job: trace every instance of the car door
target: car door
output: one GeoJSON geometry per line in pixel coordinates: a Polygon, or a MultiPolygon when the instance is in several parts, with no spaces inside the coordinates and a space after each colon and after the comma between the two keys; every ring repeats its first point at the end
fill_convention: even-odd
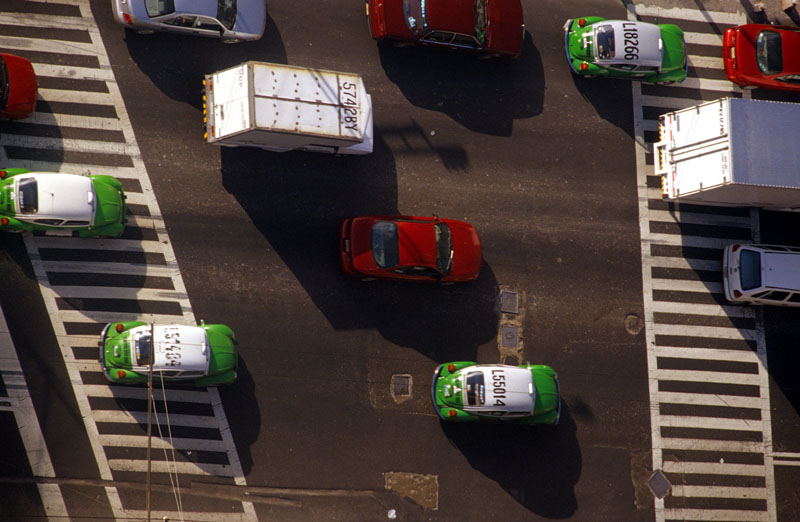
{"type": "Polygon", "coordinates": [[[194,27],[198,17],[194,15],[177,15],[166,19],[159,20],[162,29],[167,32],[172,32],[182,34],[190,34],[195,31],[194,27]]]}

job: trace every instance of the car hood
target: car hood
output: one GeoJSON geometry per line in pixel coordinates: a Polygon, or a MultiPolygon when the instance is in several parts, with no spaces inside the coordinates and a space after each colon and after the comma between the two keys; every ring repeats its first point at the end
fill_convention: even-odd
{"type": "Polygon", "coordinates": [[[238,366],[238,350],[236,341],[231,337],[222,333],[218,332],[212,328],[207,328],[207,332],[208,340],[212,348],[209,372],[213,374],[220,373],[236,369],[238,366]]]}
{"type": "Polygon", "coordinates": [[[104,183],[98,182],[94,182],[94,188],[97,200],[95,213],[94,226],[101,226],[125,221],[125,204],[122,195],[119,190],[104,183]]]}
{"type": "Polygon", "coordinates": [[[13,55],[1,54],[2,57],[5,62],[8,73],[9,89],[8,97],[6,105],[3,109],[9,112],[22,113],[32,113],[35,109],[38,89],[36,76],[32,64],[27,60],[13,55]]]}
{"type": "Polygon", "coordinates": [[[479,272],[483,263],[482,254],[482,246],[476,229],[470,225],[464,222],[447,220],[447,224],[451,231],[451,238],[453,245],[454,254],[453,259],[453,265],[451,268],[450,277],[459,277],[474,278],[479,272]]]}
{"type": "Polygon", "coordinates": [[[536,390],[536,396],[534,406],[534,411],[536,415],[558,410],[560,399],[558,387],[555,378],[549,375],[532,370],[534,383],[536,390]]]}
{"type": "Polygon", "coordinates": [[[577,26],[577,20],[573,20],[572,27],[575,29],[570,30],[567,44],[569,54],[571,59],[592,62],[593,60],[593,55],[592,51],[593,47],[592,41],[593,31],[593,26],[589,25],[584,27],[577,26]],[[584,37],[588,38],[588,44],[583,48],[583,41],[584,37]]]}
{"type": "Polygon", "coordinates": [[[451,374],[443,375],[438,378],[435,387],[436,400],[441,404],[449,407],[462,409],[463,405],[463,381],[462,372],[460,371],[451,374]]]}
{"type": "Polygon", "coordinates": [[[524,26],[522,7],[519,0],[490,0],[487,6],[487,15],[489,26],[485,48],[491,51],[499,51],[510,54],[517,55],[521,54],[523,41],[523,24],[524,26]]]}
{"type": "Polygon", "coordinates": [[[266,23],[266,5],[265,0],[239,0],[237,4],[237,14],[234,26],[234,32],[256,35],[260,38],[264,34],[266,23]]]}

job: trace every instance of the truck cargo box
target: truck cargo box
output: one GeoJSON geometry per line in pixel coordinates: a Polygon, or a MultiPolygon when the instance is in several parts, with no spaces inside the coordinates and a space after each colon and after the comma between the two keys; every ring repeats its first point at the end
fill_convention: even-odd
{"type": "Polygon", "coordinates": [[[800,208],[800,148],[797,143],[800,132],[800,104],[733,98],[724,98],[693,107],[664,114],[659,117],[659,142],[654,145],[655,174],[662,176],[662,194],[664,198],[715,204],[789,209],[800,208]]]}
{"type": "Polygon", "coordinates": [[[251,61],[204,77],[205,94],[206,142],[227,146],[252,146],[274,151],[305,150],[344,154],[366,154],[372,152],[373,134],[371,100],[359,75],[278,64],[251,61]]]}

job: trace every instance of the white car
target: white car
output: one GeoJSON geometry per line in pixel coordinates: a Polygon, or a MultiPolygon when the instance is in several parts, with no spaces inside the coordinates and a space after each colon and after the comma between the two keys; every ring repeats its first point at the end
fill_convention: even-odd
{"type": "Polygon", "coordinates": [[[800,247],[746,244],[733,244],[725,247],[723,255],[723,286],[726,299],[733,302],[769,305],[792,306],[800,306],[800,247]]]}
{"type": "Polygon", "coordinates": [[[233,42],[247,40],[257,40],[262,37],[266,24],[266,0],[113,0],[113,11],[116,21],[141,33],[147,33],[159,31],[219,38],[224,42],[233,42]]]}

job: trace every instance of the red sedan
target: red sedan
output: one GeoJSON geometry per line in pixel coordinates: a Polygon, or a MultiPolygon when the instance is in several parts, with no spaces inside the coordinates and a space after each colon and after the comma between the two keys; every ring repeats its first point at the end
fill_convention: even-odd
{"type": "Polygon", "coordinates": [[[0,118],[15,119],[20,119],[31,115],[35,109],[38,89],[36,77],[31,62],[26,59],[13,55],[0,53],[0,118]]]}
{"type": "Polygon", "coordinates": [[[729,80],[743,87],[761,87],[769,89],[800,91],[800,29],[794,27],[754,24],[749,24],[727,29],[724,35],[723,54],[725,73],[729,80]]]}
{"type": "Polygon", "coordinates": [[[515,57],[521,55],[524,36],[523,12],[520,0],[367,0],[367,12],[370,30],[373,38],[380,41],[392,41],[400,43],[427,44],[465,50],[487,55],[509,55],[515,57]]]}
{"type": "Polygon", "coordinates": [[[344,220],[340,226],[340,261],[343,270],[350,275],[364,279],[381,278],[436,282],[464,282],[476,279],[482,266],[482,247],[476,229],[466,222],[435,217],[385,216],[363,216],[344,220]]]}

